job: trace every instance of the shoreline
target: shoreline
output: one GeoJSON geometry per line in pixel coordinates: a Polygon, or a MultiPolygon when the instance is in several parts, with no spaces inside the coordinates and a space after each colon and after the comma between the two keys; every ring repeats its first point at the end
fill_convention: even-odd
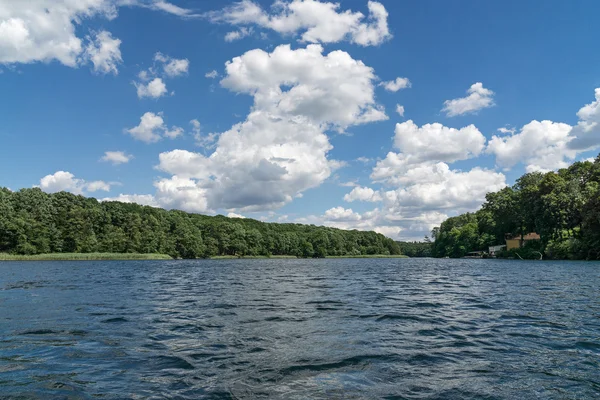
{"type": "MultiPolygon", "coordinates": [[[[31,255],[17,255],[0,253],[0,262],[5,261],[125,261],[129,260],[133,261],[154,260],[174,260],[171,256],[164,254],[115,253],[55,253],[31,255]]],[[[296,256],[278,255],[272,256],[216,256],[205,259],[209,260],[255,259],[303,259],[296,256]]],[[[411,258],[405,255],[347,255],[345,256],[327,256],[326,259],[343,259],[356,258],[373,259],[396,258],[411,258]]]]}
{"type": "Polygon", "coordinates": [[[151,254],[129,253],[55,253],[31,255],[17,255],[1,253],[0,256],[0,262],[3,261],[108,261],[113,260],[117,261],[138,260],[172,260],[171,256],[164,254],[151,254]]]}

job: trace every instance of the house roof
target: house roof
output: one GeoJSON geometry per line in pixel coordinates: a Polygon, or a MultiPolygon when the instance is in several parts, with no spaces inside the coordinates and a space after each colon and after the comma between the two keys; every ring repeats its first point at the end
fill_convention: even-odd
{"type": "MultiPolygon", "coordinates": [[[[525,241],[530,240],[539,240],[541,239],[540,235],[534,232],[532,232],[523,236],[523,240],[525,241]]],[[[516,236],[510,239],[511,240],[521,240],[521,236],[519,235],[516,236]]]]}

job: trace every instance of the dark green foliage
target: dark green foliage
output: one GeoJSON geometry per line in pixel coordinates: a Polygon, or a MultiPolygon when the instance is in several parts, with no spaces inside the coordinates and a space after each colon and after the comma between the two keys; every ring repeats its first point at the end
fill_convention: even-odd
{"type": "Polygon", "coordinates": [[[402,254],[412,258],[427,257],[432,257],[432,243],[427,236],[425,242],[397,242],[400,248],[402,254]]]}
{"type": "Polygon", "coordinates": [[[490,245],[504,244],[507,236],[514,237],[537,231],[541,237],[540,241],[529,243],[525,248],[499,254],[499,256],[529,259],[539,259],[541,252],[546,258],[561,259],[600,259],[600,154],[594,162],[577,162],[568,167],[557,172],[539,173],[528,173],[519,178],[513,188],[505,188],[497,192],[488,194],[482,208],[474,214],[466,214],[450,218],[432,232],[435,242],[433,246],[433,255],[437,257],[461,257],[472,251],[486,251],[490,245]]]}
{"type": "Polygon", "coordinates": [[[63,192],[48,195],[37,188],[14,192],[0,187],[0,253],[30,255],[52,253],[121,253],[166,254],[178,258],[196,258],[216,256],[267,256],[288,255],[302,257],[316,257],[375,254],[400,255],[400,248],[395,241],[375,232],[349,231],[311,225],[265,223],[250,219],[233,219],[220,216],[213,217],[173,210],[169,211],[141,205],[115,202],[103,202],[63,192]]]}

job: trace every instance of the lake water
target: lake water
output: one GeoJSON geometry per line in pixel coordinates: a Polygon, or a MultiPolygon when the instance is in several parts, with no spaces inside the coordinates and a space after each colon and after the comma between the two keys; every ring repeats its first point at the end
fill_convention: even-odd
{"type": "Polygon", "coordinates": [[[475,260],[396,259],[338,259],[334,260],[292,260],[53,262],[0,262],[0,398],[134,398],[213,399],[246,398],[315,399],[324,398],[447,399],[600,399],[600,263],[538,262],[475,260]]]}

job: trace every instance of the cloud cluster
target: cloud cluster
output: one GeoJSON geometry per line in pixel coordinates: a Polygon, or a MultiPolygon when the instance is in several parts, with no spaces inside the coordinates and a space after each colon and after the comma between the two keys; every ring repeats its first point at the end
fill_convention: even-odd
{"type": "Polygon", "coordinates": [[[58,61],[66,66],[75,67],[91,59],[97,72],[113,72],[113,62],[117,60],[115,46],[118,51],[120,42],[114,41],[108,32],[100,32],[95,39],[89,39],[87,49],[83,40],[76,35],[76,27],[83,19],[99,16],[109,19],[116,17],[116,7],[113,1],[105,0],[29,0],[27,1],[4,1],[0,8],[0,63],[4,64],[58,61]]]}
{"type": "Polygon", "coordinates": [[[579,120],[575,126],[546,120],[542,121],[534,120],[522,127],[519,131],[505,129],[500,132],[509,134],[500,136],[494,135],[488,144],[486,152],[495,155],[497,163],[501,167],[509,169],[520,163],[524,164],[526,171],[549,171],[565,167],[576,158],[579,153],[600,148],[600,88],[596,88],[595,93],[595,100],[591,103],[583,106],[577,113],[579,120]]]}
{"type": "Polygon", "coordinates": [[[154,57],[154,65],[148,69],[141,71],[138,75],[139,81],[133,83],[137,90],[138,98],[148,97],[157,99],[167,94],[168,92],[166,85],[163,79],[176,77],[186,75],[189,69],[189,60],[185,59],[176,59],[158,52],[154,57]]]}
{"type": "MultiPolygon", "coordinates": [[[[328,159],[327,154],[332,147],[326,134],[327,129],[345,129],[351,126],[388,118],[382,108],[375,102],[374,87],[376,77],[372,69],[341,51],[333,51],[325,55],[320,45],[311,45],[294,51],[288,46],[279,46],[270,53],[260,50],[251,50],[227,63],[225,76],[221,82],[222,86],[234,92],[250,94],[254,99],[252,110],[243,122],[220,134],[213,152],[209,155],[179,149],[159,154],[158,169],[172,176],[155,182],[156,191],[155,200],[162,206],[200,212],[222,209],[252,211],[278,208],[291,201],[305,190],[318,186],[331,175],[332,171],[344,165],[338,161],[328,159]]],[[[155,115],[148,115],[139,126],[129,133],[150,142],[161,136],[155,133],[152,126],[165,126],[155,115]]],[[[200,123],[192,120],[192,125],[199,133],[200,123]]]]}
{"type": "Polygon", "coordinates": [[[174,139],[182,135],[184,131],[181,127],[173,126],[169,129],[167,125],[165,124],[162,112],[157,114],[150,112],[146,112],[140,119],[140,123],[135,127],[126,130],[126,133],[130,134],[134,139],[149,143],[153,143],[159,141],[164,137],[174,139]]]}
{"type": "Polygon", "coordinates": [[[502,173],[477,167],[467,171],[451,169],[449,164],[479,156],[485,148],[486,141],[482,133],[473,124],[460,129],[450,128],[437,123],[418,126],[411,120],[395,125],[394,146],[399,152],[391,151],[373,167],[371,178],[374,183],[384,185],[380,190],[367,187],[356,187],[343,197],[345,202],[359,201],[379,203],[378,207],[371,211],[361,214],[354,221],[334,219],[331,212],[325,212],[321,219],[324,223],[334,226],[347,228],[372,229],[395,238],[420,240],[449,215],[456,213],[476,210],[484,200],[486,193],[498,190],[506,186],[506,178],[502,173]]]}
{"type": "Polygon", "coordinates": [[[314,0],[295,0],[288,2],[276,1],[269,12],[265,11],[256,3],[250,0],[243,0],[221,10],[205,14],[213,22],[246,27],[246,29],[228,33],[226,39],[233,40],[250,34],[248,27],[255,26],[265,29],[269,29],[284,35],[300,35],[301,41],[311,43],[335,43],[347,40],[353,43],[363,46],[378,45],[391,38],[387,22],[388,13],[381,3],[374,1],[368,1],[367,6],[370,14],[366,18],[361,12],[341,11],[339,3],[325,2],[314,0]]]}
{"type": "Polygon", "coordinates": [[[88,182],[82,179],[75,178],[75,177],[72,173],[65,171],[58,171],[53,174],[47,175],[45,177],[41,178],[39,186],[44,192],[53,193],[63,191],[67,191],[76,194],[84,194],[84,192],[88,192],[92,193],[98,191],[110,191],[111,184],[103,181],[94,181],[88,182]]]}

